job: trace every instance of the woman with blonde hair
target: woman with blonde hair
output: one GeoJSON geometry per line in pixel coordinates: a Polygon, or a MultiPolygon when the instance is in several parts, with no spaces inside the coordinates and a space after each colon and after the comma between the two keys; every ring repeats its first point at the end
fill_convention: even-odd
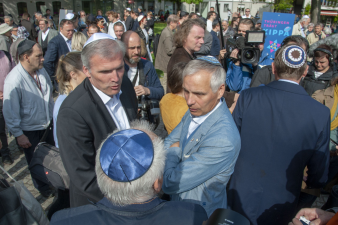
{"type": "Polygon", "coordinates": [[[58,147],[57,130],[57,118],[60,107],[62,103],[65,99],[86,77],[82,70],[83,65],[81,59],[81,52],[70,52],[65,55],[60,57],[56,73],[56,77],[59,85],[59,95],[54,105],[53,118],[54,127],[53,132],[54,134],[55,146],[58,147]]]}
{"type": "Polygon", "coordinates": [[[73,34],[71,47],[72,49],[72,51],[79,51],[81,52],[85,43],[86,43],[87,39],[87,38],[83,33],[78,31],[73,34]]]}
{"type": "MultiPolygon", "coordinates": [[[[72,92],[86,77],[82,70],[81,52],[70,52],[60,57],[56,73],[56,75],[59,85],[59,92],[60,94],[56,101],[54,105],[53,116],[53,133],[55,140],[55,145],[58,149],[58,143],[56,129],[57,131],[57,118],[60,107],[62,103],[71,91],[72,92]]],[[[64,190],[58,189],[57,199],[54,202],[50,208],[47,215],[48,219],[50,220],[54,213],[60,210],[70,207],[69,190],[64,190]]]]}

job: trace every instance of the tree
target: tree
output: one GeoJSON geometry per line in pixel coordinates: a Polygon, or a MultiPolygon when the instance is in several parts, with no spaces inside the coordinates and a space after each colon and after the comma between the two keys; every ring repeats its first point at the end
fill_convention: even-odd
{"type": "Polygon", "coordinates": [[[284,12],[286,9],[294,7],[293,6],[293,0],[275,0],[274,5],[274,7],[275,11],[280,12],[284,12]]]}
{"type": "Polygon", "coordinates": [[[311,0],[311,22],[315,24],[319,22],[320,20],[321,3],[321,1],[319,0],[311,0]]]}
{"type": "Polygon", "coordinates": [[[305,8],[304,15],[309,15],[311,11],[311,5],[312,4],[308,3],[305,8]]]}

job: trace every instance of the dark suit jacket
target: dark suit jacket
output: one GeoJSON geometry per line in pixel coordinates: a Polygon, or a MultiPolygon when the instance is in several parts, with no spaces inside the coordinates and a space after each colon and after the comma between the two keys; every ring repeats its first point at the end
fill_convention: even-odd
{"type": "MultiPolygon", "coordinates": [[[[57,121],[57,134],[61,157],[67,172],[70,178],[70,199],[71,207],[75,207],[91,203],[88,200],[95,202],[101,200],[103,196],[97,185],[95,170],[95,158],[97,150],[104,139],[117,128],[110,114],[101,99],[95,91],[87,77],[63,102],[59,111],[57,121]]],[[[136,119],[137,113],[137,105],[136,94],[132,85],[127,76],[123,76],[122,86],[121,87],[122,92],[120,99],[129,121],[136,119]]]]}
{"type": "Polygon", "coordinates": [[[29,21],[24,19],[21,20],[21,25],[24,26],[27,31],[28,31],[29,35],[28,39],[34,41],[36,41],[36,39],[38,36],[38,35],[35,29],[33,24],[29,21]]]}
{"type": "Polygon", "coordinates": [[[301,86],[283,81],[274,81],[265,86],[247,89],[242,92],[233,113],[233,117],[241,135],[241,150],[230,182],[228,194],[228,206],[233,210],[245,216],[249,219],[252,225],[271,224],[278,225],[288,224],[297,213],[296,209],[301,188],[304,168],[308,167],[308,178],[306,183],[309,187],[318,188],[324,185],[327,179],[329,160],[330,112],[328,108],[311,98],[301,86]]]}
{"type": "Polygon", "coordinates": [[[44,61],[43,65],[47,72],[48,72],[49,76],[54,77],[56,71],[56,66],[60,57],[65,54],[69,53],[69,49],[64,39],[61,35],[62,34],[59,34],[53,38],[48,44],[48,47],[44,57],[44,61]]]}
{"type": "Polygon", "coordinates": [[[128,16],[125,22],[126,29],[127,31],[132,29],[134,21],[131,17],[132,16],[128,16]]]}

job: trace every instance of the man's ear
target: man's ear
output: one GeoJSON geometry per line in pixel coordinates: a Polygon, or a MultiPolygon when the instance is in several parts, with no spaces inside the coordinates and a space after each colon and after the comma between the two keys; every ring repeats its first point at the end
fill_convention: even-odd
{"type": "Polygon", "coordinates": [[[225,90],[225,84],[223,84],[219,87],[218,91],[218,95],[217,98],[220,99],[223,97],[225,90]]]}
{"type": "Polygon", "coordinates": [[[153,187],[156,193],[159,193],[161,191],[163,182],[163,178],[159,179],[158,179],[154,182],[153,187]]]}
{"type": "Polygon", "coordinates": [[[83,71],[88,78],[91,78],[91,75],[88,68],[84,66],[83,67],[83,71]]]}
{"type": "Polygon", "coordinates": [[[307,75],[309,66],[307,64],[307,66],[304,72],[301,77],[305,77],[307,75]]]}

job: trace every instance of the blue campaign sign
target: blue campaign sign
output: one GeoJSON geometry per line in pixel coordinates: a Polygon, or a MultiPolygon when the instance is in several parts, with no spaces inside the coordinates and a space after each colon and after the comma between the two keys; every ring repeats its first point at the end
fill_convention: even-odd
{"type": "Polygon", "coordinates": [[[287,36],[291,36],[295,18],[295,14],[279,13],[264,12],[261,27],[263,28],[261,29],[265,31],[265,40],[264,49],[262,53],[264,55],[270,54],[269,55],[269,57],[274,58],[275,53],[280,46],[282,42],[287,36]]]}

